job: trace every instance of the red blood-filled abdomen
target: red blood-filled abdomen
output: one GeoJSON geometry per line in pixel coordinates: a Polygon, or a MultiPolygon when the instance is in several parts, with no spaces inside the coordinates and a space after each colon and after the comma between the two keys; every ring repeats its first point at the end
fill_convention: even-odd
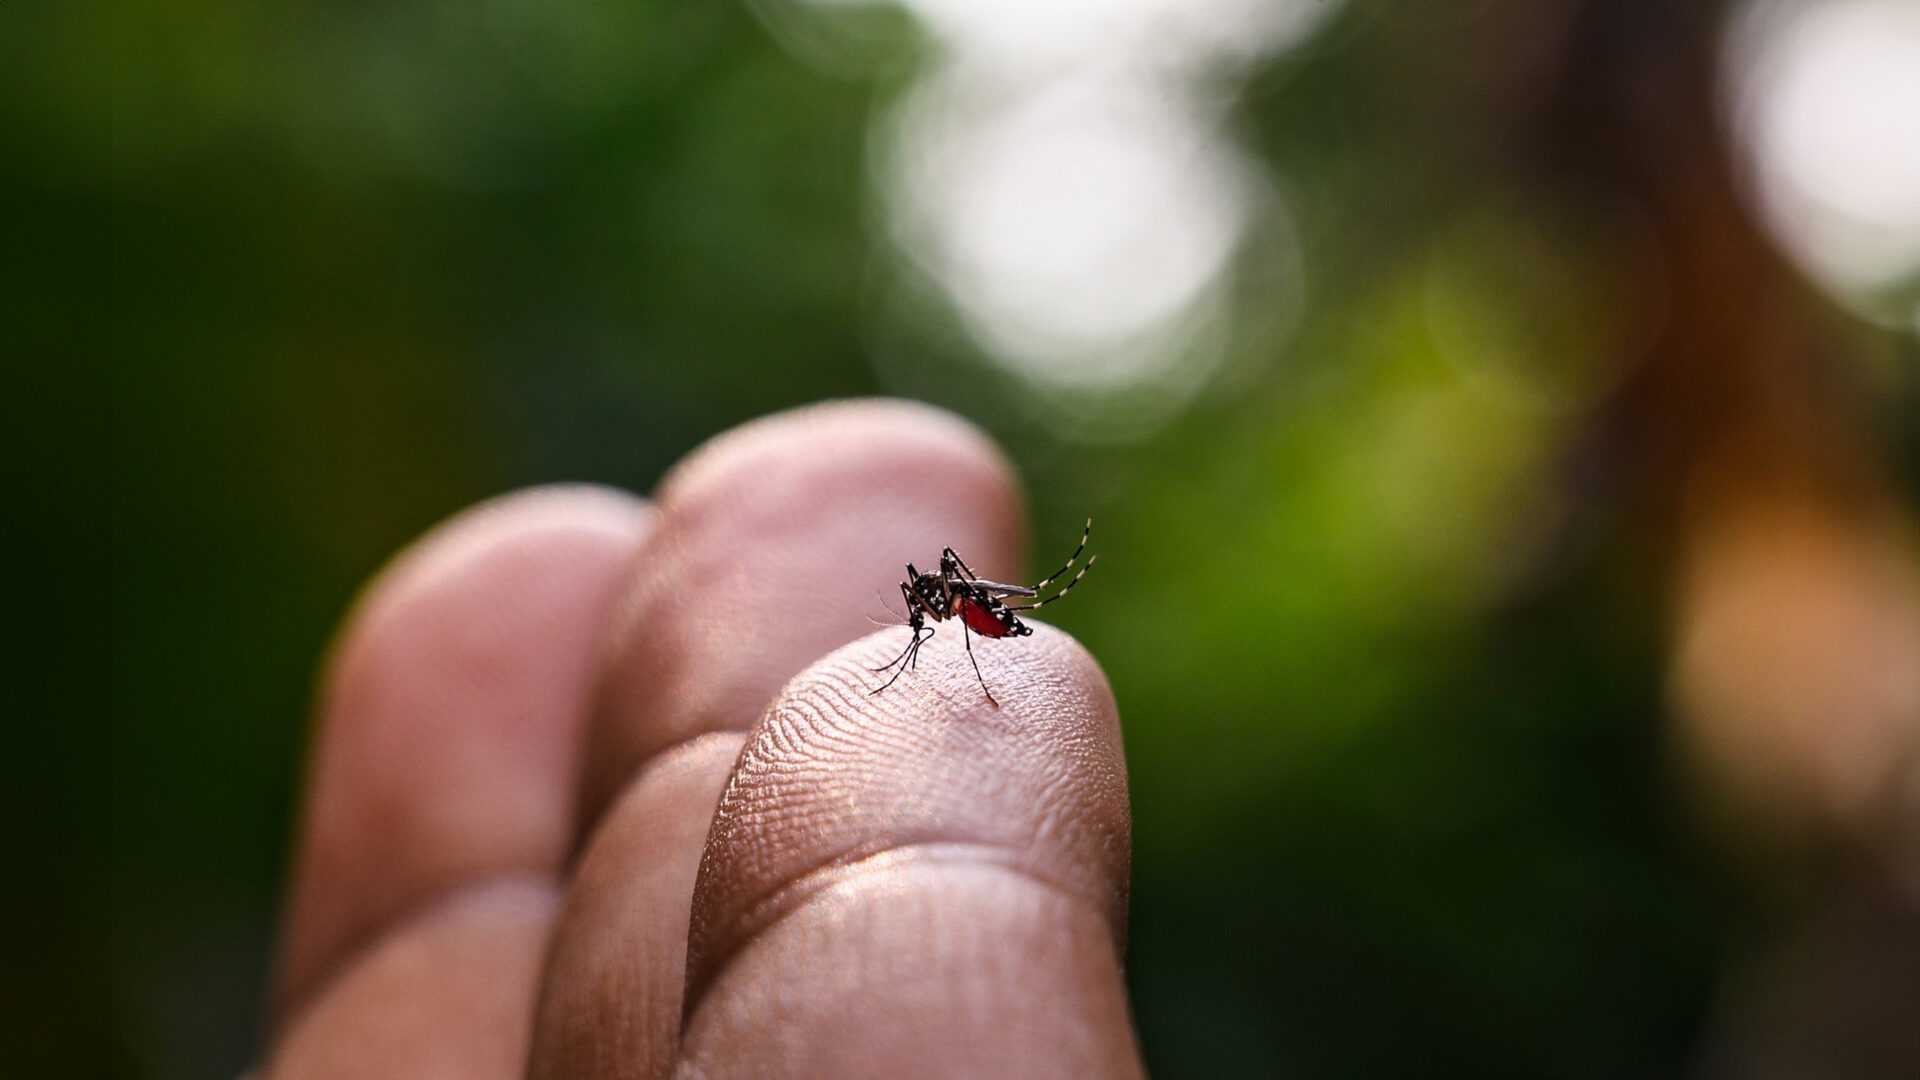
{"type": "Polygon", "coordinates": [[[967,627],[983,637],[996,638],[1007,636],[1009,629],[991,610],[970,600],[962,599],[960,603],[961,615],[967,627]]]}

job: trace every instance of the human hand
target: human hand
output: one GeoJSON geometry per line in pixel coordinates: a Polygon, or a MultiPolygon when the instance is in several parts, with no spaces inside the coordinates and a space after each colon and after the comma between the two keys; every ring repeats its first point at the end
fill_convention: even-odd
{"type": "Polygon", "coordinates": [[[903,626],[866,634],[908,560],[928,561],[950,543],[986,578],[1013,578],[1021,520],[1008,466],[976,431],[929,407],[864,401],[815,407],[749,424],[705,446],[668,475],[653,505],[601,488],[548,488],[506,496],[452,520],[404,553],[371,584],[343,628],[326,673],[275,988],[270,1077],[1133,1076],[1140,1072],[1120,975],[1131,830],[1117,713],[1098,665],[1068,637],[1047,627],[974,650],[999,708],[984,696],[956,633],[942,634],[921,651],[917,669],[878,695],[875,669],[905,645],[903,626]]]}

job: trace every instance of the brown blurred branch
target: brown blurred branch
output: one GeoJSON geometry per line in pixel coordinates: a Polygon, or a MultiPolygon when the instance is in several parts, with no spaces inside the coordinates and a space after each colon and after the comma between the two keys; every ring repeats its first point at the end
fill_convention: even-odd
{"type": "Polygon", "coordinates": [[[1592,0],[1569,33],[1562,83],[1538,115],[1537,142],[1549,167],[1626,194],[1652,219],[1670,300],[1659,342],[1609,418],[1627,434],[1638,496],[1669,571],[1670,691],[1679,742],[1703,797],[1736,845],[1800,854],[1803,868],[1819,867],[1806,922],[1747,969],[1733,973],[1705,1073],[1740,1076],[1910,1076],[1920,1072],[1920,1045],[1909,1012],[1920,989],[1920,779],[1920,573],[1911,512],[1878,456],[1856,363],[1833,315],[1783,260],[1746,207],[1715,103],[1719,6],[1592,0]]]}

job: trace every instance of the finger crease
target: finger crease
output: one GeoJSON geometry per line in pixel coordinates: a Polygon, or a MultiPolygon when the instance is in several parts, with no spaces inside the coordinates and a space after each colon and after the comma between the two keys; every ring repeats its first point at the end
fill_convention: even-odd
{"type": "Polygon", "coordinates": [[[993,869],[1008,873],[1074,903],[1087,905],[1107,919],[1112,902],[1036,869],[1031,859],[1018,850],[1004,845],[969,841],[928,840],[891,844],[872,850],[854,849],[773,889],[740,913],[726,919],[725,949],[688,967],[688,983],[683,1000],[683,1025],[693,1016],[707,991],[748,942],[762,936],[820,894],[840,884],[907,866],[961,865],[993,869]]]}

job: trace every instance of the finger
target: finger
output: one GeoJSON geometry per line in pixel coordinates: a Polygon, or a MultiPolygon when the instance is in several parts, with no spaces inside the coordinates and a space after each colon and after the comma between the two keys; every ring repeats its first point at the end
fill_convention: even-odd
{"type": "Polygon", "coordinates": [[[620,605],[612,654],[588,737],[581,823],[588,826],[641,764],[665,748],[711,731],[747,729],[782,683],[811,661],[870,630],[899,600],[898,584],[907,560],[937,561],[942,546],[955,545],[985,574],[1010,573],[1016,560],[1022,520],[1010,468],[979,431],[944,411],[908,402],[869,400],[814,406],[770,417],[727,433],[689,457],[656,492],[663,518],[620,605]]]}
{"type": "Polygon", "coordinates": [[[1067,636],[1041,625],[1031,639],[980,642],[974,653],[1000,707],[988,703],[960,642],[946,635],[925,649],[918,672],[882,695],[871,695],[869,669],[897,647],[892,635],[876,635],[832,654],[789,684],[750,737],[718,808],[696,889],[689,943],[681,1074],[706,1077],[1131,1076],[1140,1074],[1121,981],[1130,837],[1124,761],[1114,703],[1096,663],[1067,636]]]}
{"type": "Polygon", "coordinates": [[[594,1078],[663,1076],[670,1070],[678,1036],[690,898],[712,813],[745,738],[740,733],[709,734],[660,755],[647,765],[616,801],[581,857],[549,956],[534,1028],[529,1075],[535,1080],[590,1080],[594,1078]]]}
{"type": "Polygon", "coordinates": [[[871,618],[885,617],[882,588],[894,592],[907,558],[933,559],[950,543],[1003,574],[1014,567],[1020,520],[1011,472],[984,436],[946,413],[901,402],[861,402],[815,407],[761,421],[723,437],[692,456],[661,488],[662,522],[640,561],[622,611],[588,744],[583,818],[591,818],[622,784],[629,785],[584,850],[556,936],[535,1031],[534,1076],[659,1076],[677,1044],[691,888],[714,807],[740,737],[700,738],[708,732],[741,733],[757,719],[779,686],[809,661],[873,628],[871,618]]]}
{"type": "Polygon", "coordinates": [[[394,919],[449,889],[500,874],[554,876],[571,843],[575,762],[609,602],[651,523],[645,503],[606,489],[567,487],[526,491],[490,502],[433,531],[379,575],[348,620],[324,679],[315,749],[277,973],[276,1012],[282,1018],[326,976],[394,919]]]}
{"type": "Polygon", "coordinates": [[[513,1080],[522,1075],[538,970],[557,902],[555,885],[543,880],[496,879],[449,895],[415,914],[350,961],[328,988],[290,1024],[280,1040],[268,1075],[272,1080],[403,1077],[412,1080],[513,1080]]]}

